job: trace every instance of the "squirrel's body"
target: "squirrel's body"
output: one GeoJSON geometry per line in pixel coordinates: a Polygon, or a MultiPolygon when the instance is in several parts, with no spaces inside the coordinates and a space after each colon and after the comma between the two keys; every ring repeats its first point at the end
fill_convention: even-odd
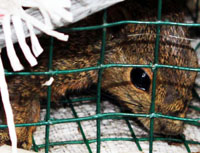
{"type": "MultiPolygon", "coordinates": [[[[154,60],[154,53],[156,33],[156,26],[151,26],[136,24],[129,24],[118,27],[109,28],[107,36],[105,57],[104,64],[112,63],[131,64],[153,64],[154,60]]],[[[139,68],[127,67],[123,68],[115,67],[103,69],[102,88],[119,99],[126,106],[134,113],[149,113],[151,103],[152,81],[152,77],[153,73],[151,69],[147,68],[139,68]],[[139,84],[133,80],[135,73],[145,73],[150,81],[143,89],[139,84]]],[[[162,68],[157,71],[155,111],[163,114],[181,117],[185,117],[188,104],[192,97],[191,90],[196,76],[196,72],[162,68]]],[[[52,70],[61,70],[78,69],[87,67],[96,66],[100,57],[101,45],[101,30],[94,31],[72,32],[68,43],[55,42],[52,70]]],[[[39,119],[40,106],[39,101],[41,97],[46,97],[46,86],[42,86],[49,78],[49,76],[41,75],[42,76],[33,75],[29,76],[16,76],[8,79],[8,83],[10,98],[14,113],[16,123],[28,123],[37,122],[39,119]]],[[[161,26],[159,54],[159,64],[189,67],[197,67],[197,58],[187,39],[183,39],[187,37],[187,32],[184,27],[176,26],[161,26]]],[[[98,70],[93,70],[85,72],[53,75],[54,81],[52,84],[52,101],[59,100],[59,97],[65,95],[67,90],[78,90],[89,87],[91,85],[97,83],[98,77],[98,70]]],[[[156,14],[157,10],[154,3],[150,3],[143,5],[136,1],[130,1],[130,4],[118,5],[108,10],[108,21],[112,22],[123,19],[136,20],[156,20],[156,14]]],[[[174,135],[181,133],[183,129],[181,121],[176,121],[165,119],[155,119],[154,131],[157,133],[170,134],[174,135]]],[[[16,127],[19,145],[25,148],[30,148],[32,143],[32,133],[36,127],[16,127]]],[[[172,7],[163,9],[163,20],[167,19],[177,22],[183,22],[183,14],[172,7]]],[[[41,56],[41,64],[28,70],[33,71],[48,71],[48,56],[41,56]]],[[[89,18],[77,24],[79,26],[85,26],[89,23],[96,24],[100,24],[101,20],[91,20],[100,18],[98,13],[97,15],[89,18]]],[[[8,134],[5,130],[0,130],[0,143],[6,143],[9,139],[8,134]]],[[[148,129],[149,125],[149,118],[141,118],[140,120],[148,129]]]]}

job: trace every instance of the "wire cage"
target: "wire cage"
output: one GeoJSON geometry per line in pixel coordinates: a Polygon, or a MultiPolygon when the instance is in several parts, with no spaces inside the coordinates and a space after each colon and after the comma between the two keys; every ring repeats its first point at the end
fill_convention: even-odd
{"type": "MultiPolygon", "coordinates": [[[[45,148],[45,153],[49,153],[49,147],[51,146],[69,144],[67,145],[76,144],[85,144],[87,148],[89,153],[92,153],[92,150],[90,146],[91,143],[96,143],[96,149],[97,153],[101,153],[101,141],[130,141],[136,144],[139,151],[143,151],[142,146],[140,143],[142,141],[149,141],[149,153],[153,153],[153,142],[158,140],[163,141],[169,141],[183,143],[188,153],[192,151],[191,150],[188,144],[195,144],[200,145],[200,142],[196,141],[186,140],[183,134],[180,138],[171,138],[154,136],[154,118],[163,118],[175,120],[180,120],[193,125],[199,126],[199,118],[194,119],[188,118],[182,118],[159,114],[155,112],[155,104],[156,78],[157,70],[164,67],[168,68],[191,71],[195,71],[199,72],[200,70],[199,68],[193,68],[177,66],[165,65],[160,65],[158,62],[159,39],[160,29],[162,25],[180,26],[195,27],[200,27],[200,24],[197,23],[180,23],[163,21],[161,20],[162,12],[162,0],[158,0],[157,21],[135,21],[131,20],[125,21],[120,21],[112,23],[107,23],[107,13],[104,9],[103,19],[103,23],[100,25],[85,27],[68,28],[64,30],[71,31],[82,31],[87,30],[102,29],[102,42],[100,55],[100,59],[97,65],[93,67],[89,67],[81,69],[68,70],[58,71],[52,70],[52,66],[54,41],[51,37],[49,56],[49,63],[48,67],[49,71],[41,72],[6,72],[6,76],[13,75],[46,75],[50,77],[56,75],[62,74],[77,73],[86,71],[97,70],[98,72],[97,95],[93,97],[70,99],[68,99],[67,102],[73,112],[74,118],[60,119],[52,119],[50,115],[51,105],[51,86],[48,87],[47,92],[47,98],[46,115],[45,120],[37,123],[17,124],[16,127],[31,126],[46,126],[45,139],[45,144],[37,145],[34,140],[32,149],[37,151],[41,148],[45,148]],[[120,113],[101,113],[101,88],[102,74],[105,68],[120,67],[127,67],[127,64],[104,64],[104,57],[106,45],[106,40],[107,28],[115,26],[122,24],[141,24],[156,25],[156,34],[155,49],[154,53],[155,57],[154,59],[154,63],[150,65],[134,65],[128,64],[129,67],[146,67],[152,69],[153,74],[152,89],[152,99],[151,106],[149,114],[120,113]],[[50,130],[50,125],[64,123],[73,122],[77,123],[79,128],[82,135],[82,140],[81,140],[54,142],[49,142],[50,130]],[[101,138],[101,122],[106,119],[118,119],[125,120],[132,136],[132,138],[125,138],[121,137],[115,138],[101,138]],[[133,130],[129,121],[130,118],[134,118],[136,117],[144,117],[150,119],[150,126],[149,137],[137,138],[133,130]],[[96,114],[86,117],[79,117],[74,106],[74,102],[87,101],[94,100],[96,101],[96,114]],[[87,139],[84,129],[81,124],[82,121],[86,121],[88,120],[96,120],[96,139],[87,139]]],[[[196,15],[194,18],[195,22],[197,21],[198,15],[198,8],[196,15]]],[[[199,107],[190,106],[191,108],[199,111],[199,107]]],[[[6,128],[6,125],[0,125],[0,128],[6,128]]],[[[197,7],[199,1],[197,0],[197,7]]],[[[195,48],[197,49],[199,45],[195,48]]]]}

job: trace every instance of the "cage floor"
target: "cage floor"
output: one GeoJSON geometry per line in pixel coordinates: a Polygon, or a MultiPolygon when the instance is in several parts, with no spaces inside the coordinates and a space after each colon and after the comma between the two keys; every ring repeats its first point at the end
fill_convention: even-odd
{"type": "MultiPolygon", "coordinates": [[[[62,141],[77,140],[83,140],[77,123],[63,123],[61,124],[51,125],[50,130],[50,142],[62,141]]],[[[102,120],[101,125],[101,138],[113,138],[117,137],[132,138],[131,134],[125,121],[123,120],[113,120],[109,119],[107,120],[102,120]]],[[[124,141],[106,141],[101,143],[101,153],[128,153],[139,152],[135,143],[136,142],[124,141]]],[[[156,141],[154,142],[153,151],[155,153],[175,153],[179,152],[184,153],[188,153],[184,145],[180,143],[170,144],[166,142],[156,141]]],[[[87,148],[85,144],[68,144],[66,145],[50,147],[50,153],[84,153],[88,152],[87,148]]],[[[83,117],[91,115],[95,115],[95,111],[96,107],[95,103],[89,102],[91,103],[87,103],[75,106],[74,107],[79,117],[83,117]]],[[[96,120],[91,120],[89,121],[82,121],[81,124],[86,135],[87,139],[96,139],[96,120]]],[[[191,140],[200,141],[200,128],[190,125],[186,124],[184,132],[187,140],[191,140]]],[[[72,110],[67,106],[66,108],[51,109],[51,117],[56,119],[67,118],[73,118],[72,110]]],[[[37,127],[37,130],[34,135],[37,144],[45,144],[45,126],[40,126],[42,127],[37,127]]],[[[102,113],[119,112],[119,107],[107,101],[102,101],[102,113]]],[[[148,133],[139,127],[135,122],[130,120],[133,129],[137,137],[143,137],[148,136],[148,133]]],[[[140,143],[144,153],[148,153],[149,149],[149,141],[140,142],[140,143]]],[[[200,113],[190,109],[188,115],[188,117],[194,118],[200,116],[200,113]]],[[[200,145],[189,145],[192,152],[196,152],[200,150],[200,145]]],[[[90,143],[91,151],[96,152],[96,143],[90,143]]],[[[41,113],[41,119],[44,119],[45,113],[45,109],[43,109],[41,113]]],[[[193,105],[197,105],[200,106],[200,103],[196,101],[193,101],[193,105]]],[[[40,153],[44,153],[44,149],[40,149],[40,153]]]]}

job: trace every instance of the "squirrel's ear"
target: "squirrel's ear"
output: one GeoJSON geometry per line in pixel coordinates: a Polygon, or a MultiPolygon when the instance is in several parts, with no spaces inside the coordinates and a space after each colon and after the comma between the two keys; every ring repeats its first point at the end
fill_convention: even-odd
{"type": "Polygon", "coordinates": [[[108,17],[107,22],[111,23],[109,22],[115,22],[125,20],[131,20],[132,18],[130,12],[126,8],[119,5],[115,6],[114,6],[110,8],[109,8],[107,12],[108,14],[107,19],[108,17]]]}
{"type": "MultiPolygon", "coordinates": [[[[107,22],[110,23],[121,21],[127,20],[131,20],[132,18],[130,12],[126,9],[127,8],[120,6],[124,4],[122,3],[121,3],[117,5],[112,7],[107,10],[107,22]]],[[[121,25],[114,26],[110,28],[108,28],[109,30],[113,35],[114,36],[118,33],[119,33],[121,29],[126,25],[123,24],[121,25]]]]}

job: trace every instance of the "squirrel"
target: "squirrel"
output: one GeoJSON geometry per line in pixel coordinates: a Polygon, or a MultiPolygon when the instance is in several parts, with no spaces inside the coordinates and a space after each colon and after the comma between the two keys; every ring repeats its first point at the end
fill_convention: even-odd
{"type": "MultiPolygon", "coordinates": [[[[118,64],[134,64],[145,65],[154,63],[154,54],[156,35],[156,25],[138,24],[124,24],[119,26],[111,27],[107,29],[105,58],[103,64],[115,63],[118,64]]],[[[149,68],[123,67],[112,67],[103,69],[102,80],[102,89],[114,96],[119,100],[120,104],[127,107],[134,113],[148,114],[150,111],[152,92],[153,69],[149,68]]],[[[192,89],[196,78],[197,72],[166,68],[157,68],[155,107],[155,112],[178,117],[185,117],[187,112],[189,103],[192,98],[192,89]]],[[[102,30],[70,32],[70,37],[67,43],[55,41],[53,56],[52,70],[68,70],[96,66],[100,57],[102,30]]],[[[47,81],[49,76],[43,75],[32,75],[28,76],[19,76],[7,77],[9,93],[14,116],[15,123],[33,123],[39,121],[40,113],[40,99],[47,96],[46,87],[42,85],[47,81]]],[[[186,27],[161,25],[160,36],[160,40],[158,56],[158,64],[171,65],[198,68],[197,57],[189,42],[186,38],[188,37],[188,32],[186,27]]],[[[107,22],[113,22],[123,20],[130,20],[157,21],[157,1],[133,0],[128,0],[118,4],[107,9],[107,22]]],[[[60,97],[65,95],[68,91],[88,89],[92,84],[96,84],[98,79],[98,70],[92,70],[78,73],[60,74],[53,76],[54,80],[52,84],[52,93],[51,97],[52,101],[58,101],[60,97]]],[[[160,118],[154,118],[154,133],[169,135],[177,135],[183,133],[183,121],[160,118]]],[[[178,1],[169,1],[163,1],[162,16],[162,21],[166,20],[176,22],[183,22],[184,12],[180,9],[178,1]]],[[[18,146],[26,149],[30,149],[32,144],[32,135],[37,127],[17,127],[16,130],[18,141],[18,146]]],[[[102,13],[100,12],[72,25],[72,27],[95,25],[102,24],[102,13]]],[[[48,58],[45,52],[40,58],[39,62],[40,64],[33,68],[28,68],[24,71],[47,71],[48,58]]],[[[10,140],[7,129],[0,129],[0,144],[8,143],[10,140]]],[[[137,118],[148,130],[150,125],[150,118],[137,118]]],[[[4,110],[1,105],[1,117],[4,125],[6,123],[4,110]]],[[[48,48],[48,43],[44,41],[43,47],[48,48]]]]}

